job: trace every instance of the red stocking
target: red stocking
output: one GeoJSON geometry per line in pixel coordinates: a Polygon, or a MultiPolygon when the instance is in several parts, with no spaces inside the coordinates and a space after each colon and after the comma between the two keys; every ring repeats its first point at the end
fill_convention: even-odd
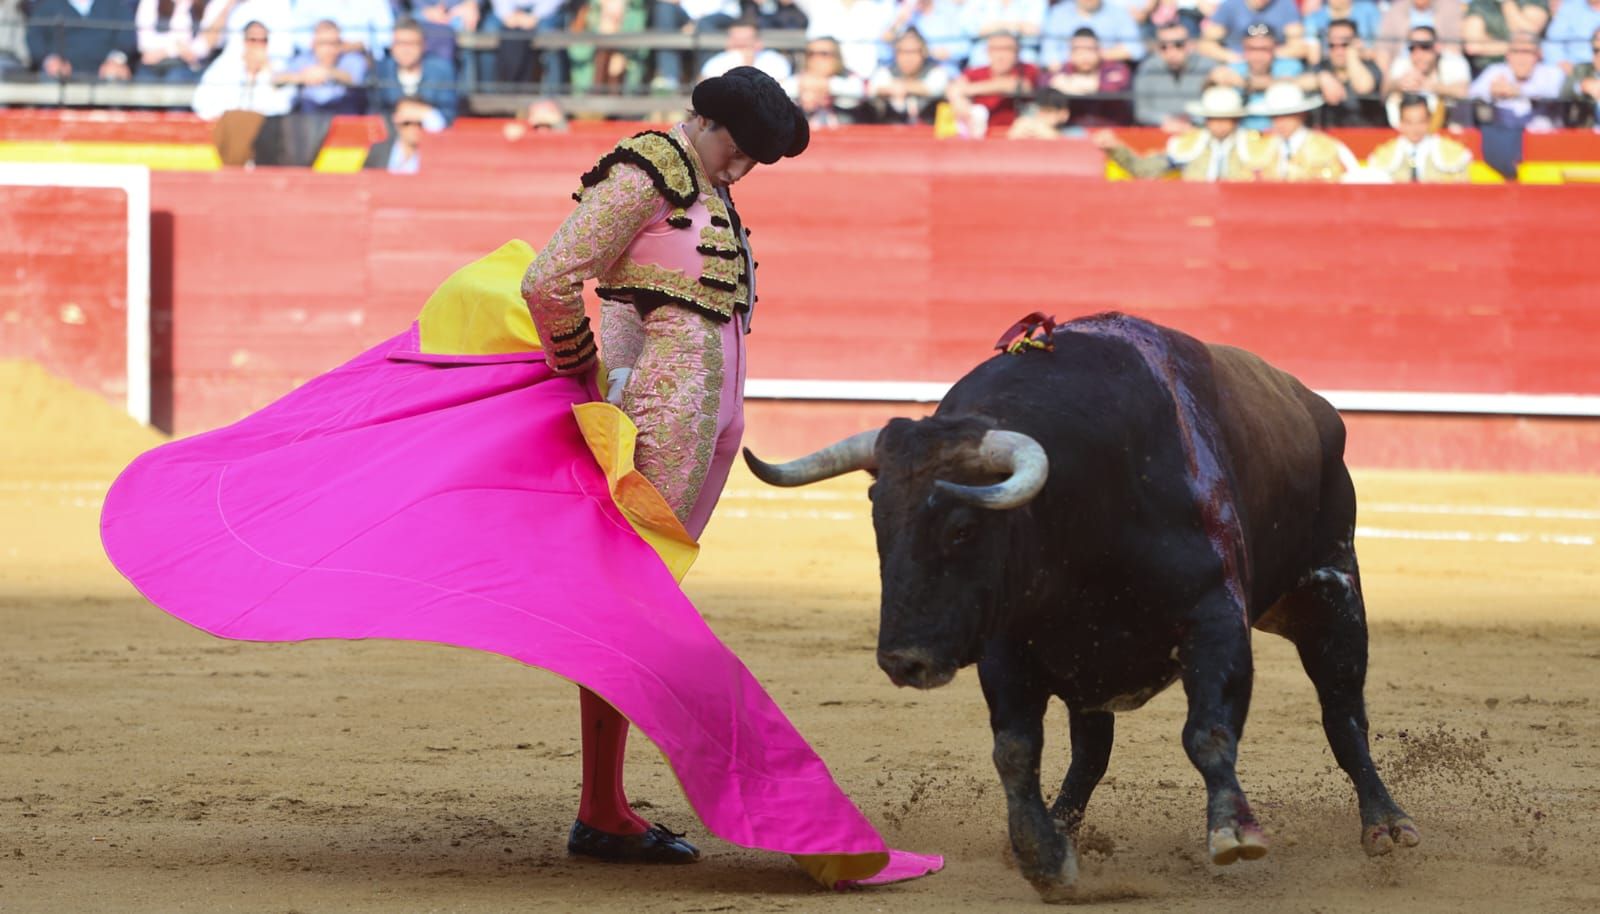
{"type": "Polygon", "coordinates": [[[583,784],[578,820],[601,831],[617,834],[636,834],[649,830],[649,824],[632,811],[624,794],[622,779],[628,721],[603,700],[588,690],[580,688],[580,702],[582,725],[583,784]]]}

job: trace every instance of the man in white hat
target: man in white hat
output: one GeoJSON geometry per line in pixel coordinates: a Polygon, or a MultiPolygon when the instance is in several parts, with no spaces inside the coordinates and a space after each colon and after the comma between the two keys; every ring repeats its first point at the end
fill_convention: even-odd
{"type": "Polygon", "coordinates": [[[1205,123],[1170,139],[1162,151],[1140,156],[1132,151],[1108,130],[1099,130],[1091,136],[1096,145],[1134,177],[1142,179],[1159,178],[1176,171],[1183,180],[1206,182],[1260,180],[1275,166],[1272,143],[1258,132],[1241,128],[1239,122],[1247,113],[1239,91],[1230,87],[1214,86],[1204,92],[1199,102],[1186,105],[1187,113],[1205,123]]]}
{"type": "Polygon", "coordinates": [[[1323,105],[1319,95],[1309,95],[1297,84],[1284,82],[1271,85],[1261,99],[1248,106],[1247,113],[1272,118],[1268,137],[1272,145],[1273,166],[1268,173],[1268,179],[1295,182],[1338,182],[1347,171],[1358,167],[1358,161],[1345,145],[1324,132],[1309,128],[1306,122],[1308,113],[1323,105]]]}
{"type": "Polygon", "coordinates": [[[1469,170],[1473,157],[1469,149],[1455,140],[1433,132],[1428,99],[1419,94],[1406,94],[1399,102],[1399,135],[1379,145],[1367,159],[1367,167],[1383,171],[1395,183],[1461,183],[1469,180],[1469,170]]]}

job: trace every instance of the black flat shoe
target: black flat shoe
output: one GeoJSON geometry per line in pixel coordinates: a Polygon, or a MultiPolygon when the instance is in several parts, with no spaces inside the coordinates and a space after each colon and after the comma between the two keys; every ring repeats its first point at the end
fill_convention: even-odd
{"type": "Polygon", "coordinates": [[[569,834],[568,851],[571,855],[589,857],[608,862],[663,864],[686,864],[698,861],[701,853],[684,839],[684,835],[671,832],[660,824],[655,824],[646,832],[626,835],[604,832],[589,826],[580,821],[575,821],[569,834]]]}

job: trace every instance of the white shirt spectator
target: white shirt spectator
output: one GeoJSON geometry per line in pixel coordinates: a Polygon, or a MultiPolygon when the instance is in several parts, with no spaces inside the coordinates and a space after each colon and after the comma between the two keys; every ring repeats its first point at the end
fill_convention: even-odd
{"type": "Polygon", "coordinates": [[[193,97],[192,107],[196,114],[206,121],[218,120],[226,111],[240,110],[253,111],[268,116],[284,115],[291,111],[295,96],[294,87],[274,85],[274,66],[263,67],[253,78],[247,74],[243,54],[236,43],[231,50],[225,51],[205,70],[193,97]]]}
{"type": "MultiPolygon", "coordinates": [[[[792,74],[792,68],[787,58],[772,49],[764,49],[757,53],[752,65],[776,80],[781,81],[789,78],[792,74]]],[[[708,59],[701,69],[699,76],[703,79],[721,76],[733,68],[746,65],[743,52],[728,50],[719,53],[708,59]]]]}
{"type": "Polygon", "coordinates": [[[869,74],[875,71],[887,51],[884,37],[893,23],[895,8],[888,0],[814,0],[807,11],[810,18],[806,34],[807,39],[830,37],[840,42],[843,61],[848,69],[857,74],[869,74]]]}
{"type": "MultiPolygon", "coordinates": [[[[920,98],[908,98],[903,101],[888,100],[889,107],[914,122],[919,116],[921,106],[937,104],[943,97],[951,79],[950,71],[945,67],[934,64],[919,78],[928,91],[928,95],[920,98]]],[[[886,65],[878,68],[868,80],[868,97],[876,97],[879,88],[888,87],[899,78],[892,66],[886,65]]]]}
{"type": "MultiPolygon", "coordinates": [[[[203,35],[226,12],[227,17],[215,47],[223,48],[236,43],[246,26],[253,21],[260,21],[269,31],[268,54],[274,61],[283,62],[293,56],[295,49],[295,37],[292,33],[295,21],[290,0],[244,0],[232,5],[220,0],[208,4],[200,26],[203,35]]],[[[199,45],[206,44],[203,38],[199,45]]]]}
{"type": "MultiPolygon", "coordinates": [[[[1436,81],[1444,84],[1455,85],[1469,84],[1472,78],[1469,64],[1462,55],[1447,50],[1440,55],[1435,72],[1436,81]]],[[[1394,59],[1389,69],[1388,78],[1392,82],[1402,78],[1415,70],[1409,54],[1402,54],[1394,59]]],[[[1390,125],[1399,128],[1399,94],[1392,93],[1386,104],[1387,119],[1390,125]]],[[[1416,93],[1428,100],[1430,111],[1435,110],[1440,102],[1439,96],[1430,90],[1416,93]]]]}

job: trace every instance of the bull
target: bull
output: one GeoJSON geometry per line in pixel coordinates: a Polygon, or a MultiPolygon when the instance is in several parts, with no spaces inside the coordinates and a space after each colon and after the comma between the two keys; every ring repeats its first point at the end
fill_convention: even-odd
{"type": "Polygon", "coordinates": [[[1068,900],[1077,877],[1076,831],[1111,755],[1115,714],[1136,709],[1180,678],[1188,700],[1182,745],[1206,785],[1208,857],[1219,866],[1265,856],[1268,844],[1236,775],[1236,759],[1252,689],[1251,630],[1268,631],[1291,640],[1318,695],[1326,739],[1357,793],[1365,853],[1377,856],[1419,843],[1419,829],[1391,797],[1371,758],[1363,693],[1368,649],[1363,596],[1353,539],[1357,498],[1343,458],[1346,430],[1336,409],[1293,377],[1240,348],[1206,344],[1169,328],[1114,312],[1080,319],[1035,337],[1034,346],[994,356],[954,384],[930,418],[896,419],[788,464],[770,465],[744,451],[754,474],[770,484],[795,487],[862,468],[876,476],[869,490],[883,586],[877,663],[896,685],[932,689],[950,682],[959,668],[975,663],[990,715],[994,762],[1005,791],[1010,841],[1020,870],[1047,901],[1068,900]],[[1039,783],[1044,717],[1051,695],[1068,709],[1071,756],[1064,782],[1048,810],[1039,783]]]}

